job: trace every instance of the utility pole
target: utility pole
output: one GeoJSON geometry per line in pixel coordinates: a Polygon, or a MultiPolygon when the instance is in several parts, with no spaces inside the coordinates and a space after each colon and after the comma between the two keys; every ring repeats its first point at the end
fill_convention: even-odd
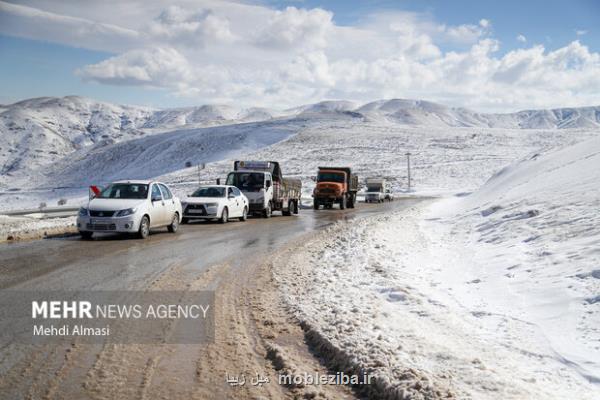
{"type": "Polygon", "coordinates": [[[202,183],[201,176],[201,170],[205,169],[205,163],[200,163],[202,164],[198,164],[197,169],[198,167],[198,173],[199,185],[203,184],[202,183]]]}
{"type": "Polygon", "coordinates": [[[407,157],[407,162],[408,180],[408,192],[412,191],[411,190],[411,171],[410,158],[411,154],[412,153],[408,152],[405,154],[407,157]]]}

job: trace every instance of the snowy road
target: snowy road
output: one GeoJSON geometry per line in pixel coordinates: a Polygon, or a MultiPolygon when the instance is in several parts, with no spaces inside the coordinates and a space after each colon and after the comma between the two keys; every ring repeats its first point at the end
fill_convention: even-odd
{"type": "MultiPolygon", "coordinates": [[[[264,269],[273,254],[285,248],[294,248],[318,231],[338,221],[351,219],[359,216],[378,215],[414,205],[420,199],[407,199],[381,205],[359,204],[355,210],[302,210],[298,217],[276,216],[269,220],[257,218],[225,225],[200,223],[183,226],[179,234],[155,233],[147,241],[122,239],[108,236],[87,242],[74,238],[17,243],[0,247],[0,289],[141,290],[207,288],[216,290],[217,322],[216,343],[208,345],[174,345],[170,346],[116,345],[29,346],[5,344],[0,352],[1,367],[0,392],[2,398],[54,398],[58,395],[70,398],[129,398],[143,395],[139,398],[159,398],[167,393],[170,398],[254,398],[258,395],[274,398],[288,398],[304,389],[287,389],[275,383],[259,390],[232,388],[224,384],[225,373],[260,372],[272,376],[276,383],[274,364],[268,360],[263,338],[285,333],[296,344],[295,365],[303,365],[308,372],[323,369],[304,345],[300,328],[285,320],[288,316],[274,304],[264,307],[257,304],[256,294],[263,291],[269,296],[269,273],[264,269]],[[278,324],[266,323],[277,318],[282,319],[278,324]]],[[[344,387],[329,387],[321,389],[335,398],[354,398],[353,393],[344,387]]]]}

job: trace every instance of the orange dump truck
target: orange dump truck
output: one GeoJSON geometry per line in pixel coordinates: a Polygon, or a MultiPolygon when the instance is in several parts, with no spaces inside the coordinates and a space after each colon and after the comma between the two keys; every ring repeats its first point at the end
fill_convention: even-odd
{"type": "Polygon", "coordinates": [[[322,204],[326,208],[332,208],[335,203],[339,204],[341,209],[350,208],[354,208],[356,201],[356,196],[358,189],[358,176],[352,173],[351,168],[347,167],[319,167],[317,178],[317,183],[313,193],[314,201],[313,205],[315,210],[319,209],[322,204]]]}

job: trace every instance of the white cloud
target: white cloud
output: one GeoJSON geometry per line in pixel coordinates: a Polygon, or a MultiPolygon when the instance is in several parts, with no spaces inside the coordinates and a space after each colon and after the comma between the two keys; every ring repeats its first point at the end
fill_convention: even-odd
{"type": "Polygon", "coordinates": [[[463,25],[447,27],[445,33],[449,38],[458,42],[469,43],[475,42],[480,38],[488,33],[491,27],[491,22],[486,19],[481,19],[478,25],[468,24],[463,24],[463,25]]]}
{"type": "Polygon", "coordinates": [[[77,47],[84,47],[96,50],[111,51],[120,51],[140,44],[140,34],[135,30],[88,19],[58,14],[26,6],[0,1],[0,33],[34,39],[48,40],[77,47]]]}
{"type": "Polygon", "coordinates": [[[152,21],[146,28],[150,36],[154,39],[167,41],[167,42],[190,46],[232,42],[234,38],[229,26],[229,21],[225,18],[216,15],[210,10],[203,9],[197,10],[187,10],[177,6],[170,6],[161,12],[159,16],[152,21]]]}
{"type": "Polygon", "coordinates": [[[259,30],[256,39],[256,43],[269,47],[274,47],[285,48],[290,46],[309,47],[309,48],[316,47],[321,48],[327,46],[327,36],[333,28],[332,18],[333,14],[319,8],[308,10],[292,7],[288,7],[283,11],[275,11],[266,23],[265,28],[259,30]]]}
{"type": "Polygon", "coordinates": [[[587,30],[576,30],[575,32],[577,36],[582,36],[587,34],[587,30]]]}
{"type": "MultiPolygon", "coordinates": [[[[177,0],[170,7],[158,0],[131,0],[113,3],[114,11],[91,2],[87,8],[74,1],[23,0],[37,4],[39,8],[0,3],[0,32],[113,52],[117,55],[78,70],[77,74],[85,80],[114,85],[131,85],[163,88],[178,96],[186,96],[198,103],[228,103],[282,107],[332,98],[366,101],[381,98],[419,98],[483,110],[511,110],[523,108],[569,106],[600,103],[600,55],[591,51],[578,40],[551,52],[541,45],[499,52],[500,44],[493,36],[491,21],[486,19],[453,27],[436,21],[427,15],[407,12],[391,12],[369,15],[353,26],[335,25],[332,12],[321,9],[290,8],[275,10],[264,6],[208,0],[177,0]]],[[[519,34],[516,40],[526,44],[526,38],[519,34]]]]}
{"type": "Polygon", "coordinates": [[[103,83],[139,86],[180,88],[187,87],[186,83],[193,79],[192,69],[187,59],[176,50],[171,48],[164,48],[160,48],[132,50],[93,65],[89,65],[77,71],[78,75],[84,79],[103,83]]]}

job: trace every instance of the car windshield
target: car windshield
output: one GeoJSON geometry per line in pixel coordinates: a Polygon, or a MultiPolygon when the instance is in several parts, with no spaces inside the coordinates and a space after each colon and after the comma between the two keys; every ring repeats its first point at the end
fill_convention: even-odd
{"type": "Polygon", "coordinates": [[[238,187],[241,191],[258,191],[264,187],[264,173],[236,172],[238,173],[229,173],[226,184],[238,187]]]}
{"type": "Polygon", "coordinates": [[[381,187],[375,186],[370,186],[372,187],[367,187],[367,191],[370,192],[381,192],[381,187]]]}
{"type": "Polygon", "coordinates": [[[318,174],[318,182],[331,182],[344,183],[344,176],[343,174],[328,172],[323,172],[318,174]]]}
{"type": "Polygon", "coordinates": [[[225,188],[221,187],[203,187],[198,189],[189,197],[225,197],[225,188]]]}
{"type": "Polygon", "coordinates": [[[148,194],[148,184],[143,184],[118,183],[112,184],[103,189],[97,198],[110,199],[146,199],[148,194]]]}

